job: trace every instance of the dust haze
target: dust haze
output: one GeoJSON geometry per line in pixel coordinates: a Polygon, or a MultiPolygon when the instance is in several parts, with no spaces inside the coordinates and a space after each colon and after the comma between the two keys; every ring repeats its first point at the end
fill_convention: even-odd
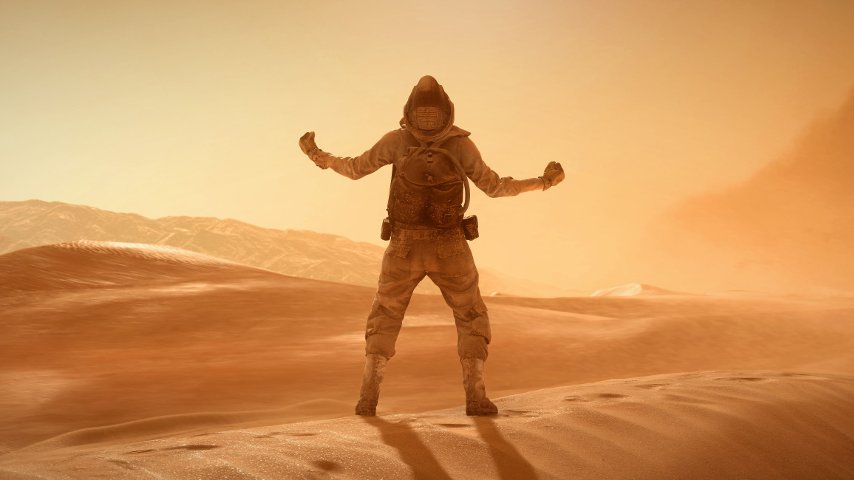
{"type": "Polygon", "coordinates": [[[0,389],[0,479],[164,478],[437,479],[854,479],[854,82],[854,4],[843,2],[520,2],[319,2],[137,3],[88,0],[76,2],[0,2],[0,389]],[[533,180],[553,161],[566,169],[561,185],[509,199],[493,199],[473,188],[470,213],[479,217],[480,237],[471,243],[492,335],[482,379],[498,414],[469,418],[453,313],[427,279],[408,307],[373,418],[353,415],[365,362],[365,333],[387,244],[379,239],[389,191],[389,167],[357,181],[325,174],[300,151],[299,136],[316,130],[318,145],[339,155],[357,156],[394,128],[414,83],[425,74],[435,75],[455,103],[455,124],[471,133],[485,162],[500,175],[533,180]]]}
{"type": "Polygon", "coordinates": [[[844,105],[810,124],[786,152],[745,181],[719,191],[700,194],[686,200],[661,216],[647,234],[642,264],[643,278],[677,286],[685,286],[698,291],[736,289],[790,293],[850,294],[854,285],[854,255],[850,247],[854,242],[854,149],[854,89],[844,105]]]}

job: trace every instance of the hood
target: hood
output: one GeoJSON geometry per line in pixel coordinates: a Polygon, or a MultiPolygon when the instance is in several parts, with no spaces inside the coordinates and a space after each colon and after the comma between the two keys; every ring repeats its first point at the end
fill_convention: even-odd
{"type": "Polygon", "coordinates": [[[403,117],[400,122],[403,127],[419,140],[427,142],[439,139],[447,135],[453,127],[454,119],[454,106],[449,97],[445,92],[443,88],[434,77],[428,75],[422,77],[413,89],[403,109],[403,117]],[[410,115],[414,115],[415,106],[438,106],[444,114],[446,122],[443,128],[435,132],[425,132],[414,127],[414,122],[410,120],[410,115]]]}

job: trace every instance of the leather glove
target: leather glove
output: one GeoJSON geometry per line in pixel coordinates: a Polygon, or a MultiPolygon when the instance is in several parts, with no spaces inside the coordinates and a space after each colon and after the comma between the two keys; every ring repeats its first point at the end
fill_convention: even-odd
{"type": "Polygon", "coordinates": [[[543,190],[546,190],[551,187],[560,183],[565,178],[565,174],[560,163],[552,161],[545,167],[543,176],[539,177],[543,180],[544,185],[543,190]]]}
{"type": "Polygon", "coordinates": [[[305,154],[319,167],[324,169],[328,168],[325,162],[321,161],[322,154],[325,154],[316,144],[314,140],[315,132],[311,131],[312,132],[306,132],[299,140],[299,145],[304,154],[305,154]]]}

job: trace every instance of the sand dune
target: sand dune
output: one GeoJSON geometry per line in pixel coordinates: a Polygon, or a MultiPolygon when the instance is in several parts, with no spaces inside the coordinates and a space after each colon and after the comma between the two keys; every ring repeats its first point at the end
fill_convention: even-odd
{"type": "Polygon", "coordinates": [[[170,279],[184,281],[191,276],[226,276],[239,279],[248,272],[258,275],[259,270],[215,257],[168,246],[113,242],[78,241],[24,249],[4,255],[0,268],[0,288],[11,290],[40,290],[127,286],[137,286],[141,283],[167,284],[170,279]]]}
{"type": "Polygon", "coordinates": [[[610,296],[627,297],[645,295],[679,295],[681,293],[646,284],[636,283],[630,283],[628,284],[620,285],[613,287],[597,290],[590,295],[595,296],[610,296]]]}
{"type": "Polygon", "coordinates": [[[672,295],[538,299],[502,296],[487,299],[494,336],[487,368],[487,388],[503,412],[498,418],[474,421],[464,416],[453,321],[440,296],[415,296],[394,357],[388,366],[378,418],[368,421],[352,416],[363,361],[362,328],[374,294],[370,288],[295,278],[202,256],[135,245],[73,244],[29,249],[0,256],[0,394],[0,478],[321,478],[850,478],[854,476],[852,432],[854,375],[854,298],[765,297],[753,294],[706,296],[672,295]]]}
{"type": "MultiPolygon", "coordinates": [[[[733,478],[848,479],[854,472],[854,378],[771,372],[701,372],[686,374],[663,375],[547,389],[499,399],[499,417],[471,419],[464,416],[461,408],[385,416],[365,419],[355,417],[222,431],[211,430],[189,435],[129,442],[121,434],[123,429],[145,430],[145,423],[94,429],[65,435],[0,457],[0,472],[12,478],[90,478],[95,475],[117,478],[490,478],[514,479],[679,478],[706,479],[733,478]]],[[[148,422],[171,421],[167,417],[148,422]]]]}

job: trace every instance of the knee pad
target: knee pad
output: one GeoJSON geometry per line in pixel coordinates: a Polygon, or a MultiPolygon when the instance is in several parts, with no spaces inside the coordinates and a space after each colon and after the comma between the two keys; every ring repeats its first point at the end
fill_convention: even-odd
{"type": "Polygon", "coordinates": [[[485,337],[474,335],[460,335],[458,338],[458,355],[462,358],[471,357],[486,360],[488,355],[487,339],[485,337]]]}
{"type": "Polygon", "coordinates": [[[394,336],[383,334],[374,334],[366,336],[366,354],[374,354],[381,355],[387,358],[391,358],[395,353],[396,336],[394,336]]]}

